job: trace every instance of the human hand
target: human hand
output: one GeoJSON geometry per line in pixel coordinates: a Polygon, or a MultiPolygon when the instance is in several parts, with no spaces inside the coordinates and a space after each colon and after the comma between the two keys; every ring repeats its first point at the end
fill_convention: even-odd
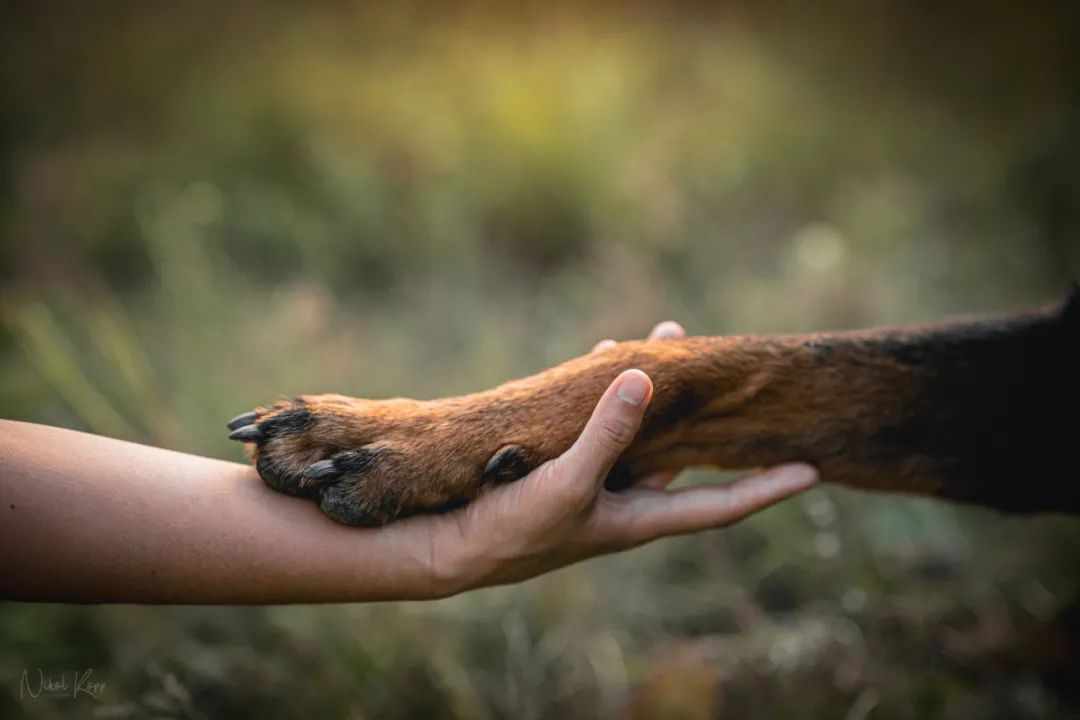
{"type": "MultiPolygon", "coordinates": [[[[632,442],[652,395],[652,381],[641,370],[626,370],[607,389],[575,444],[561,456],[545,463],[520,480],[494,488],[465,507],[445,515],[412,517],[382,529],[385,534],[401,533],[424,545],[436,596],[474,588],[520,581],[596,555],[629,549],[662,537],[727,526],[815,484],[818,472],[807,464],[789,464],[739,479],[730,485],[697,487],[667,491],[673,475],[667,473],[647,478],[632,488],[618,493],[604,489],[604,479],[619,456],[632,442]]],[[[685,335],[678,323],[660,323],[649,336],[655,340],[685,335]]],[[[613,341],[599,342],[593,352],[603,352],[613,341]]]]}

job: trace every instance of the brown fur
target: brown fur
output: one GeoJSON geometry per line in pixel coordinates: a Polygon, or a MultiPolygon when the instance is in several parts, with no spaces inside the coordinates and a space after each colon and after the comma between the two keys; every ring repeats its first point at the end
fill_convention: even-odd
{"type": "MultiPolygon", "coordinates": [[[[640,432],[609,477],[609,486],[622,488],[645,474],[700,465],[739,469],[801,460],[816,464],[826,480],[869,489],[907,492],[966,500],[1007,509],[1080,510],[1074,483],[1037,501],[1001,499],[1003,479],[995,475],[1028,462],[1039,471],[1039,437],[1029,426],[1051,420],[1020,416],[1031,412],[1030,394],[1052,392],[1075,399],[1076,298],[1066,305],[998,320],[925,327],[770,337],[751,336],[622,343],[484,392],[434,401],[400,399],[373,401],[334,395],[309,396],[257,411],[260,435],[253,453],[262,478],[278,490],[316,497],[326,513],[349,524],[379,524],[399,516],[469,501],[493,483],[515,478],[565,451],[577,437],[605,388],[622,371],[636,366],[651,376],[656,391],[640,432]],[[335,457],[324,478],[304,477],[305,467],[335,457]]],[[[1053,428],[1040,437],[1057,442],[1053,428]]]]}

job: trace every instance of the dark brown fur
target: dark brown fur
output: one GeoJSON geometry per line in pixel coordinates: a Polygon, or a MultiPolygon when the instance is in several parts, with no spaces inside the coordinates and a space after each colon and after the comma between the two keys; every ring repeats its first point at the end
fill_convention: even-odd
{"type": "Polygon", "coordinates": [[[608,486],[623,487],[647,473],[704,465],[741,469],[799,460],[816,464],[825,480],[868,489],[922,494],[977,503],[1008,511],[1080,511],[1080,485],[1067,456],[1076,425],[1080,298],[1075,290],[1066,304],[1006,318],[923,327],[768,337],[692,338],[661,342],[626,342],[481,393],[433,401],[399,399],[375,401],[332,395],[310,396],[257,411],[254,457],[262,478],[277,490],[314,497],[329,515],[348,524],[381,524],[399,516],[442,508],[472,499],[490,485],[514,479],[565,451],[578,435],[605,387],[623,370],[636,366],[650,375],[656,390],[639,435],[614,468],[608,486]],[[315,462],[326,460],[319,473],[305,472],[315,462]]]}

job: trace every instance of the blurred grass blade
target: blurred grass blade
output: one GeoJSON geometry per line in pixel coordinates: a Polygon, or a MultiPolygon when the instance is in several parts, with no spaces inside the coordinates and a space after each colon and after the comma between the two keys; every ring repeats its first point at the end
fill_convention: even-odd
{"type": "Polygon", "coordinates": [[[114,437],[135,438],[139,435],[128,421],[119,414],[109,401],[80,369],[77,359],[78,354],[75,347],[56,322],[47,306],[39,302],[13,310],[10,318],[17,340],[27,359],[78,417],[94,432],[114,437]]]}
{"type": "Polygon", "coordinates": [[[127,308],[117,299],[115,292],[103,281],[95,286],[93,307],[87,315],[88,334],[95,347],[108,362],[108,366],[119,379],[124,392],[122,405],[151,436],[155,442],[166,445],[188,444],[189,440],[175,417],[171,404],[164,402],[153,366],[139,339],[127,308]]]}

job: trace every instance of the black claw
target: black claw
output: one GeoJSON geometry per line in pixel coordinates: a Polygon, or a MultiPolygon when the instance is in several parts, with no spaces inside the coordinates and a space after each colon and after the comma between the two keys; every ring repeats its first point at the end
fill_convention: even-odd
{"type": "Polygon", "coordinates": [[[336,468],[348,473],[361,473],[370,469],[375,462],[378,456],[378,452],[365,448],[354,450],[341,452],[334,456],[333,460],[336,468]]]}
{"type": "Polygon", "coordinates": [[[483,472],[483,476],[486,481],[500,483],[513,481],[519,479],[529,473],[532,468],[524,448],[519,445],[513,444],[502,447],[490,458],[483,472]]]}
{"type": "Polygon", "coordinates": [[[246,442],[257,442],[263,439],[264,435],[256,425],[250,424],[234,430],[228,435],[229,439],[246,442]]]}
{"type": "Polygon", "coordinates": [[[304,490],[318,489],[328,484],[336,483],[342,474],[342,470],[336,466],[332,458],[314,463],[306,468],[302,473],[299,482],[299,487],[304,490]]]}
{"type": "Polygon", "coordinates": [[[340,476],[359,473],[368,469],[374,460],[376,454],[366,449],[339,452],[332,458],[316,462],[309,466],[303,471],[299,485],[304,488],[319,486],[338,480],[340,476]]]}
{"type": "Polygon", "coordinates": [[[227,423],[227,428],[230,430],[236,430],[242,427],[252,424],[257,419],[257,414],[254,410],[249,412],[243,413],[235,417],[227,423]]]}
{"type": "Polygon", "coordinates": [[[324,480],[341,474],[341,470],[337,468],[333,459],[327,459],[315,463],[307,467],[303,473],[303,477],[307,480],[324,480]]]}

